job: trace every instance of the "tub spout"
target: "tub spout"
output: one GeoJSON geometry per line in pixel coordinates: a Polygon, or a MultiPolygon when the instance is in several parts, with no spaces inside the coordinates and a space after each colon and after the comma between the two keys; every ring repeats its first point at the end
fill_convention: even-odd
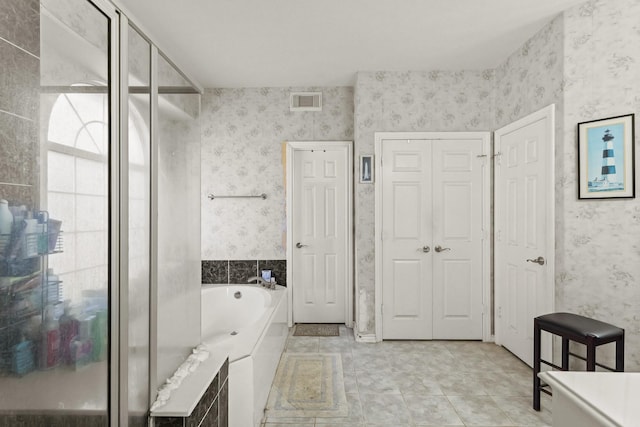
{"type": "Polygon", "coordinates": [[[255,281],[257,285],[258,284],[264,287],[265,286],[268,284],[260,277],[258,276],[254,276],[247,279],[248,284],[255,281]]]}

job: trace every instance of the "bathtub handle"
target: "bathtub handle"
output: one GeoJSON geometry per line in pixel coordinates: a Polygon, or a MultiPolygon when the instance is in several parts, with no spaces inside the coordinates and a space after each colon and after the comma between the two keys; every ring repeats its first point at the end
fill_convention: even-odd
{"type": "Polygon", "coordinates": [[[296,244],[296,248],[300,248],[299,249],[304,247],[308,247],[308,245],[304,245],[299,242],[297,243],[296,244]]]}

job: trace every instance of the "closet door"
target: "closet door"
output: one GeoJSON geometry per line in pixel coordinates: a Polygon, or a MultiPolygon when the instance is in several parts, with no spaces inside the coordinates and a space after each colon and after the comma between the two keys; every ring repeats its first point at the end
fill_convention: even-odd
{"type": "Polygon", "coordinates": [[[486,160],[482,155],[482,145],[473,140],[432,141],[433,157],[433,279],[433,339],[482,339],[483,328],[482,315],[483,302],[482,293],[482,205],[483,201],[482,174],[486,160]]]}
{"type": "Polygon", "coordinates": [[[382,339],[483,339],[483,288],[485,273],[485,239],[489,237],[483,228],[488,214],[484,199],[488,159],[483,153],[486,143],[482,137],[451,138],[434,139],[382,139],[379,151],[382,157],[380,178],[382,190],[378,212],[381,217],[381,256],[377,261],[381,263],[382,299],[382,339]]]}
{"type": "Polygon", "coordinates": [[[432,244],[432,204],[431,145],[425,140],[388,140],[383,143],[382,183],[383,187],[382,237],[383,249],[383,338],[388,339],[432,339],[432,261],[433,257],[432,244]]]}

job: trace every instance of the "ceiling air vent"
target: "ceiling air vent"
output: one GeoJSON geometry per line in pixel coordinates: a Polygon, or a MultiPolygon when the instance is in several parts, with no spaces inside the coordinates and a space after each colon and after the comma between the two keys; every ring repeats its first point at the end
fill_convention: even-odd
{"type": "Polygon", "coordinates": [[[322,92],[295,92],[290,94],[290,111],[322,111],[322,92]]]}

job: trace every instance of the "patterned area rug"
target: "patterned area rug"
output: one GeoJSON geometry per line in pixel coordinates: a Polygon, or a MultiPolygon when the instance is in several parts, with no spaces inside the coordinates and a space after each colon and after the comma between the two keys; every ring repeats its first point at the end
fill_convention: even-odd
{"type": "Polygon", "coordinates": [[[296,324],[293,336],[339,336],[339,324],[296,324]]]}
{"type": "Polygon", "coordinates": [[[344,417],[348,415],[348,404],[346,398],[340,353],[284,353],[280,362],[266,407],[266,417],[280,418],[303,417],[344,417]]]}

